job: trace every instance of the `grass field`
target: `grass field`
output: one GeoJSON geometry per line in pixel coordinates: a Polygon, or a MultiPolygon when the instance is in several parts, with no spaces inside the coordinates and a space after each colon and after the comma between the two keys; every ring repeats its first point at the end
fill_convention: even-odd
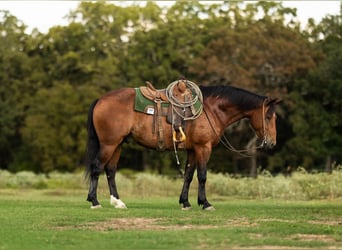
{"type": "Polygon", "coordinates": [[[130,195],[122,198],[129,208],[125,210],[114,209],[110,206],[106,188],[100,187],[99,198],[102,203],[103,208],[94,210],[89,209],[90,204],[85,201],[87,190],[58,188],[40,189],[6,188],[0,189],[0,249],[154,249],[313,249],[342,249],[342,199],[301,201],[291,201],[272,199],[255,199],[251,200],[231,198],[214,194],[207,196],[217,210],[212,212],[204,211],[196,205],[196,196],[192,193],[190,200],[193,205],[192,211],[182,211],[178,204],[178,196],[164,194],[145,197],[130,195]]]}

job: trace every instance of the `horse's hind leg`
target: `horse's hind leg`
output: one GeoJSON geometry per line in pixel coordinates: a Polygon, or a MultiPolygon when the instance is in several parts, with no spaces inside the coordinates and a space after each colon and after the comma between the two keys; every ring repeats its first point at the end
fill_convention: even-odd
{"type": "Polygon", "coordinates": [[[97,199],[97,192],[98,180],[100,175],[104,169],[104,166],[107,165],[113,154],[115,147],[110,145],[101,145],[99,153],[91,164],[90,181],[90,186],[87,201],[90,201],[92,204],[91,208],[97,208],[102,207],[97,199]]]}
{"type": "Polygon", "coordinates": [[[117,190],[115,178],[116,174],[117,166],[119,159],[121,151],[121,147],[119,145],[114,152],[112,157],[108,164],[106,165],[105,170],[107,178],[110,194],[110,204],[114,206],[116,208],[127,208],[125,204],[122,202],[120,198],[117,190]]]}
{"type": "Polygon", "coordinates": [[[87,199],[88,202],[89,200],[92,204],[91,208],[100,208],[101,206],[98,200],[97,199],[97,188],[99,176],[102,171],[101,166],[100,168],[100,163],[98,159],[96,159],[90,164],[92,164],[91,168],[92,170],[90,174],[90,184],[89,191],[87,199]]]}

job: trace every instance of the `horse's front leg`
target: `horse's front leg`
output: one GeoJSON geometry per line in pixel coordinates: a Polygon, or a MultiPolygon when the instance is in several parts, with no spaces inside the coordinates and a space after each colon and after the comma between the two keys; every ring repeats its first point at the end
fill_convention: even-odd
{"type": "Polygon", "coordinates": [[[204,148],[197,149],[196,152],[197,169],[198,185],[198,205],[202,205],[204,210],[215,210],[215,209],[208,201],[206,197],[206,186],[205,188],[207,177],[207,163],[209,160],[210,155],[211,151],[211,147],[202,147],[204,148]]]}
{"type": "Polygon", "coordinates": [[[207,177],[207,170],[206,165],[204,166],[202,165],[197,168],[198,186],[198,205],[203,205],[203,209],[206,210],[214,210],[214,208],[208,201],[206,197],[206,190],[205,186],[207,177]]]}
{"type": "Polygon", "coordinates": [[[118,193],[116,185],[115,177],[116,175],[117,165],[120,155],[121,150],[120,145],[115,151],[109,163],[106,167],[105,169],[110,193],[110,204],[114,206],[116,208],[127,208],[125,204],[121,200],[118,193]]]}
{"type": "Polygon", "coordinates": [[[184,181],[182,190],[179,201],[180,204],[183,204],[183,206],[182,210],[190,210],[191,208],[191,206],[188,199],[189,188],[192,181],[195,169],[195,165],[193,160],[193,153],[192,155],[189,151],[188,153],[188,157],[185,169],[184,181]]]}
{"type": "Polygon", "coordinates": [[[190,150],[188,150],[186,166],[185,167],[184,181],[182,190],[179,201],[180,204],[183,204],[183,206],[182,210],[190,210],[191,208],[190,201],[189,203],[188,197],[189,189],[193,178],[194,172],[196,168],[195,156],[194,151],[190,150]]]}

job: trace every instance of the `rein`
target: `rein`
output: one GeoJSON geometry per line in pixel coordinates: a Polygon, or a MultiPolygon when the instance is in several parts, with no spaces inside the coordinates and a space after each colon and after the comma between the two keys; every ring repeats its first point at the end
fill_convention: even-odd
{"type": "MultiPolygon", "coordinates": [[[[224,147],[233,152],[237,153],[241,156],[246,157],[253,157],[254,154],[250,154],[248,153],[252,150],[244,149],[237,149],[232,145],[228,139],[224,134],[224,132],[222,137],[219,136],[214,127],[205,109],[203,107],[203,110],[213,131],[217,137],[218,137],[220,142],[224,145],[224,147]],[[224,140],[222,138],[223,136],[224,140]]],[[[266,98],[263,102],[262,107],[262,119],[263,135],[263,139],[259,146],[257,146],[251,149],[259,149],[263,147],[267,142],[266,140],[266,136],[265,131],[266,133],[265,120],[265,106],[266,98]]]]}

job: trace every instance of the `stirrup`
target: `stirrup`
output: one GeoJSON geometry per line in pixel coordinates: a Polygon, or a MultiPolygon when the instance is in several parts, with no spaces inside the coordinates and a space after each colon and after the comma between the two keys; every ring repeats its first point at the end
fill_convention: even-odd
{"type": "Polygon", "coordinates": [[[179,143],[184,142],[186,140],[186,136],[181,126],[179,126],[179,130],[181,134],[181,137],[178,141],[177,138],[177,132],[175,131],[173,131],[173,141],[179,143]]]}

